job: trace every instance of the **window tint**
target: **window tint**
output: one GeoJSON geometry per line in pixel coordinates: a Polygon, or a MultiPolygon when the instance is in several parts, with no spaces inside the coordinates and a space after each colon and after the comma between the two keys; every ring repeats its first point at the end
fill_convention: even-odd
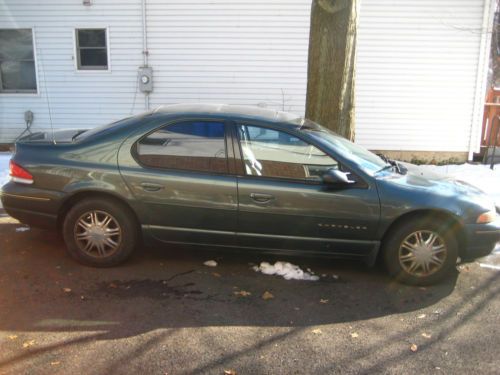
{"type": "Polygon", "coordinates": [[[244,162],[247,175],[284,178],[319,180],[326,171],[333,168],[338,169],[338,163],[328,155],[314,146],[309,144],[294,136],[284,132],[254,126],[240,125],[238,130],[244,162]]]}
{"type": "Polygon", "coordinates": [[[76,32],[77,55],[78,69],[83,70],[104,70],[108,69],[108,62],[106,38],[106,29],[77,29],[76,32]]]}
{"type": "Polygon", "coordinates": [[[33,43],[32,33],[31,29],[0,29],[0,92],[27,92],[29,93],[36,92],[36,74],[34,58],[33,43]]]}
{"type": "Polygon", "coordinates": [[[137,152],[139,160],[144,165],[157,168],[177,169],[219,173],[227,173],[227,159],[225,141],[225,130],[224,123],[218,122],[195,121],[178,123],[166,126],[142,139],[137,146],[137,152]]]}

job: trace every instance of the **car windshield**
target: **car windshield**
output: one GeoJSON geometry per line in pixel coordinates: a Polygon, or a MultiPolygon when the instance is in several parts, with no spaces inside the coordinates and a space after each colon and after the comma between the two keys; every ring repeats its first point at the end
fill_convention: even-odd
{"type": "Polygon", "coordinates": [[[337,151],[357,164],[364,171],[369,174],[372,175],[391,165],[375,154],[362,147],[351,142],[328,129],[308,119],[300,118],[292,121],[292,122],[300,126],[300,130],[310,131],[312,135],[322,139],[331,145],[337,151]]]}

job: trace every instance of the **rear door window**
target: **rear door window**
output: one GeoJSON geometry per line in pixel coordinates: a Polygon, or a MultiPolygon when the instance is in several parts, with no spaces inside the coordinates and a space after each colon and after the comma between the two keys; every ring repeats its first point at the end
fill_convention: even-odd
{"type": "Polygon", "coordinates": [[[227,173],[228,170],[225,123],[215,121],[185,121],[166,126],[150,134],[139,141],[136,150],[138,160],[142,165],[155,168],[183,170],[216,173],[227,173]]]}

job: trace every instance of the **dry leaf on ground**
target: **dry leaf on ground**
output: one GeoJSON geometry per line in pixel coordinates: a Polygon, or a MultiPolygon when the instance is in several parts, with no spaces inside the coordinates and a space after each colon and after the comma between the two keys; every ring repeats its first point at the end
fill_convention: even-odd
{"type": "Polygon", "coordinates": [[[265,291],[262,296],[262,299],[267,300],[269,299],[273,299],[274,297],[274,295],[268,291],[265,291]]]}
{"type": "Polygon", "coordinates": [[[34,345],[35,344],[35,340],[30,340],[23,343],[23,348],[27,348],[34,345]]]}
{"type": "Polygon", "coordinates": [[[320,330],[319,328],[317,329],[312,330],[312,333],[317,334],[322,334],[321,328],[320,330]]]}
{"type": "Polygon", "coordinates": [[[242,290],[238,291],[233,291],[234,295],[244,297],[250,296],[251,294],[250,292],[242,290]]]}
{"type": "Polygon", "coordinates": [[[425,338],[429,339],[433,336],[432,335],[424,332],[423,334],[422,332],[422,336],[425,338]]]}
{"type": "Polygon", "coordinates": [[[353,332],[352,334],[351,332],[351,337],[354,338],[360,337],[359,336],[359,334],[355,332],[353,332]]]}
{"type": "Polygon", "coordinates": [[[224,370],[224,375],[237,375],[237,372],[234,370],[224,370]]]}
{"type": "Polygon", "coordinates": [[[63,288],[63,291],[66,293],[70,293],[72,291],[71,288],[63,288]]]}
{"type": "Polygon", "coordinates": [[[329,302],[329,300],[327,299],[320,299],[320,303],[325,304],[329,302]]]}
{"type": "Polygon", "coordinates": [[[12,340],[16,339],[19,337],[16,335],[9,335],[8,338],[12,340]]]}
{"type": "Polygon", "coordinates": [[[412,344],[410,347],[410,349],[412,352],[416,352],[418,350],[418,346],[416,344],[412,344]]]}
{"type": "Polygon", "coordinates": [[[426,314],[421,314],[416,318],[421,319],[422,319],[426,317],[426,314]]]}

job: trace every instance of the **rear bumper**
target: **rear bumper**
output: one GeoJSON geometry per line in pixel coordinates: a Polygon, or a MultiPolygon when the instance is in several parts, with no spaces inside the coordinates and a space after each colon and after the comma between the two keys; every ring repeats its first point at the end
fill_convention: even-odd
{"type": "Polygon", "coordinates": [[[500,218],[494,222],[486,224],[469,224],[465,225],[465,232],[467,241],[467,245],[462,256],[465,260],[469,260],[488,255],[492,252],[496,245],[496,243],[500,241],[500,218]]]}
{"type": "Polygon", "coordinates": [[[11,216],[23,223],[36,227],[51,229],[57,228],[57,214],[59,210],[62,199],[62,194],[60,193],[14,183],[10,182],[0,188],[0,197],[4,210],[11,216]]]}

